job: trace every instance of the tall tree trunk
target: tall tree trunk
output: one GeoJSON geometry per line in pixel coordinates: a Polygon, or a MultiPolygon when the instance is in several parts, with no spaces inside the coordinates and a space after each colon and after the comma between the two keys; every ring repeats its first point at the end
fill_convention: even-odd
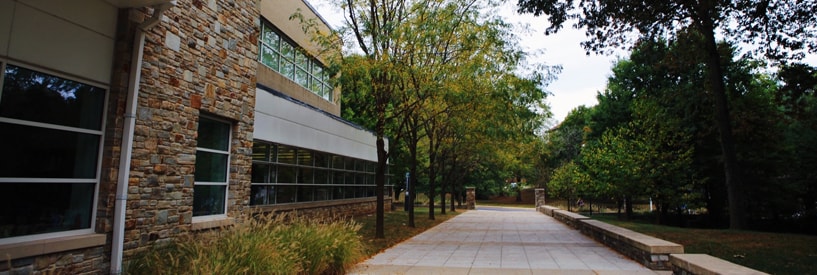
{"type": "Polygon", "coordinates": [[[517,192],[516,198],[516,202],[522,202],[522,194],[521,181],[521,177],[518,173],[515,178],[516,182],[517,192]]]}
{"type": "Polygon", "coordinates": [[[435,168],[436,156],[436,151],[433,131],[428,131],[427,135],[429,139],[429,164],[428,168],[429,178],[428,194],[429,202],[429,211],[428,220],[435,220],[435,188],[437,169],[435,168]]]}
{"type": "Polygon", "coordinates": [[[415,227],[415,216],[414,205],[416,194],[416,187],[418,182],[417,163],[417,143],[415,142],[417,135],[417,131],[416,127],[410,127],[409,132],[410,132],[408,145],[410,154],[410,162],[409,167],[410,173],[409,180],[410,184],[408,189],[409,195],[406,200],[408,204],[409,213],[408,214],[409,218],[408,225],[410,227],[415,227]]]}
{"type": "Polygon", "coordinates": [[[440,209],[440,214],[446,214],[446,198],[445,183],[444,185],[445,180],[443,179],[444,180],[440,182],[440,194],[441,198],[440,209]]]}
{"type": "Polygon", "coordinates": [[[455,189],[456,189],[454,182],[451,182],[450,185],[450,192],[451,196],[450,203],[450,212],[454,212],[456,211],[455,204],[455,198],[457,193],[455,189]]]}
{"type": "MultiPolygon", "coordinates": [[[[735,146],[734,136],[733,136],[727,96],[724,81],[724,75],[721,66],[720,55],[717,48],[714,31],[714,27],[701,30],[704,40],[706,52],[707,74],[710,90],[715,98],[716,120],[720,135],[720,143],[722,148],[729,213],[730,229],[743,229],[745,225],[743,187],[735,146]]],[[[714,25],[705,21],[703,26],[712,26],[714,25]]]]}
{"type": "Polygon", "coordinates": [[[626,215],[626,220],[631,220],[633,216],[633,209],[632,196],[628,195],[627,194],[624,198],[626,215]]]}
{"type": "Polygon", "coordinates": [[[385,149],[385,143],[384,138],[380,135],[378,135],[376,141],[378,161],[375,177],[376,189],[376,227],[375,238],[385,238],[384,231],[384,197],[385,175],[387,159],[387,152],[385,149]]]}

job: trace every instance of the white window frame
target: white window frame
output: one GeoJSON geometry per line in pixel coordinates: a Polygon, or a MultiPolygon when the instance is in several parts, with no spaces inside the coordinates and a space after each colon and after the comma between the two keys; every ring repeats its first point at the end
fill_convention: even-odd
{"type": "Polygon", "coordinates": [[[103,152],[105,143],[105,134],[108,111],[108,103],[110,92],[110,86],[106,84],[74,77],[51,70],[36,66],[25,64],[20,64],[0,58],[0,101],[2,97],[6,66],[10,64],[19,67],[38,72],[47,74],[103,89],[105,94],[104,97],[100,131],[96,130],[51,124],[32,121],[0,117],[0,122],[25,126],[41,128],[52,130],[59,130],[87,134],[99,135],[99,144],[97,150],[97,160],[94,178],[14,178],[0,177],[0,184],[9,183],[52,183],[59,184],[63,183],[67,184],[74,183],[94,183],[94,190],[91,208],[90,224],[88,228],[46,233],[11,237],[7,238],[0,238],[0,245],[10,244],[54,238],[84,235],[95,233],[98,206],[99,200],[99,192],[103,152]]]}
{"type": "Polygon", "coordinates": [[[208,115],[201,115],[199,120],[206,119],[220,123],[226,124],[228,126],[227,141],[227,151],[198,147],[196,147],[196,152],[200,151],[227,155],[227,162],[225,166],[225,182],[206,182],[194,181],[194,191],[196,185],[219,186],[225,186],[224,195],[224,213],[220,214],[197,216],[193,216],[192,221],[193,223],[202,222],[225,219],[228,217],[229,193],[230,172],[231,160],[231,152],[233,128],[233,123],[223,119],[208,115]]]}

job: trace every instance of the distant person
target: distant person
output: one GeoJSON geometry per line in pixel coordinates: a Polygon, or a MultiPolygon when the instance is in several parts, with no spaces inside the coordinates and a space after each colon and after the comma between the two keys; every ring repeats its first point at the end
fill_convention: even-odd
{"type": "Polygon", "coordinates": [[[583,202],[582,198],[578,198],[577,202],[576,203],[577,206],[581,209],[584,205],[584,200],[583,202]]]}

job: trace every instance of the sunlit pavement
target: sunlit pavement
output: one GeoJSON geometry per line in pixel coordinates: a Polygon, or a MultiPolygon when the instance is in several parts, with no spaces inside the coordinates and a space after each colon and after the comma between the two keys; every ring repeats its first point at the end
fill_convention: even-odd
{"type": "Polygon", "coordinates": [[[478,210],[467,211],[427,231],[391,248],[356,266],[349,274],[568,274],[656,274],[656,273],[555,220],[532,209],[478,206],[478,210]]]}

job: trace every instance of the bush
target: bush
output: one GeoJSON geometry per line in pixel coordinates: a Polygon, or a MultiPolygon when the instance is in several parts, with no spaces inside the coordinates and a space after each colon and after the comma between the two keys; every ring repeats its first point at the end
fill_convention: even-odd
{"type": "Polygon", "coordinates": [[[125,274],[342,274],[362,257],[364,245],[356,233],[361,226],[351,221],[311,221],[301,218],[286,219],[282,216],[274,217],[264,216],[254,220],[248,220],[231,227],[204,233],[183,235],[170,242],[157,244],[136,254],[125,269],[125,274]]]}

